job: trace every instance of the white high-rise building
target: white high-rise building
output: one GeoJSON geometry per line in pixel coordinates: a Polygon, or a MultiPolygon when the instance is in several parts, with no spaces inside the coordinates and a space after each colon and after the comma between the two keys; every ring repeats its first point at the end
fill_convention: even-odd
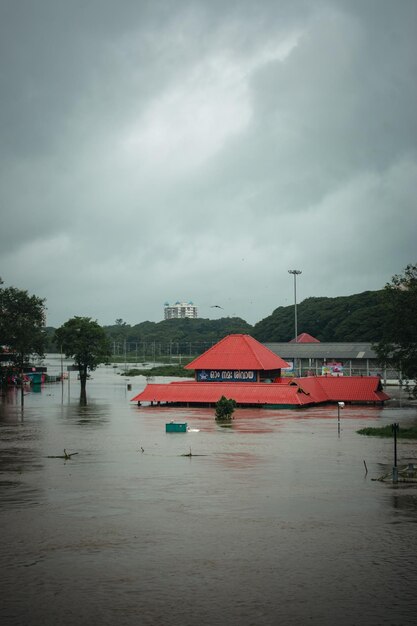
{"type": "Polygon", "coordinates": [[[193,318],[197,318],[198,316],[197,306],[194,305],[191,301],[187,303],[177,301],[175,304],[171,305],[167,302],[165,302],[164,307],[164,319],[193,318]]]}

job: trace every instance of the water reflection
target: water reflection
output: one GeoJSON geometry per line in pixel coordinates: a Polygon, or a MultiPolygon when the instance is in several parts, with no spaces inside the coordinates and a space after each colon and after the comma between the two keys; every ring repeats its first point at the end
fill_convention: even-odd
{"type": "Polygon", "coordinates": [[[395,492],[391,496],[392,505],[393,509],[403,511],[414,514],[413,522],[417,522],[417,491],[415,485],[403,485],[399,484],[397,485],[393,485],[392,488],[395,492]]]}
{"type": "Polygon", "coordinates": [[[261,456],[248,452],[239,451],[241,452],[230,452],[217,455],[217,459],[223,466],[227,468],[242,469],[246,470],[250,468],[253,468],[261,462],[262,462],[261,456]]]}
{"type": "MultiPolygon", "coordinates": [[[[0,400],[0,558],[1,624],[33,626],[72,626],[86,623],[175,626],[225,624],[268,626],[272,624],[327,626],[413,624],[417,605],[415,594],[417,537],[413,531],[417,508],[417,488],[413,484],[398,488],[373,480],[392,464],[392,442],[356,435],[360,426],[415,421],[415,411],[346,406],[341,421],[341,438],[337,438],[337,412],[333,406],[301,411],[237,410],[231,428],[222,428],[215,422],[213,409],[138,408],[128,402],[137,389],[126,394],[126,385],[112,370],[102,368],[88,384],[89,405],[80,407],[77,383],[63,386],[54,385],[26,398],[23,416],[16,396],[0,400]],[[165,433],[166,421],[184,421],[200,432],[171,435],[165,433]],[[68,460],[47,457],[61,455],[64,448],[79,454],[68,460]],[[370,471],[364,480],[364,458],[370,471]],[[196,458],[181,457],[191,449],[196,458]]],[[[400,461],[416,457],[415,443],[399,444],[400,461]]]]}
{"type": "Polygon", "coordinates": [[[64,405],[61,410],[61,417],[71,423],[92,428],[99,428],[104,426],[109,423],[112,410],[110,404],[97,404],[93,403],[88,405],[76,404],[72,404],[64,405]]]}
{"type": "Polygon", "coordinates": [[[10,506],[19,506],[23,508],[39,503],[41,496],[41,490],[34,478],[43,468],[43,463],[38,449],[39,435],[38,428],[33,424],[25,424],[21,407],[10,401],[10,396],[5,403],[0,402],[0,508],[6,509],[10,506]]]}

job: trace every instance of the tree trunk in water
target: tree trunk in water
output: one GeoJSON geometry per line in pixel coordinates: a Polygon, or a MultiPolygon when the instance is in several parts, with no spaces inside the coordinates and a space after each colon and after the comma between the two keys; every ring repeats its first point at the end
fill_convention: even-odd
{"type": "Polygon", "coordinates": [[[80,404],[85,405],[87,404],[86,386],[87,378],[87,368],[83,368],[79,370],[80,378],[80,404]]]}
{"type": "Polygon", "coordinates": [[[24,374],[22,366],[21,368],[20,374],[21,392],[21,405],[23,408],[24,404],[24,374]]]}

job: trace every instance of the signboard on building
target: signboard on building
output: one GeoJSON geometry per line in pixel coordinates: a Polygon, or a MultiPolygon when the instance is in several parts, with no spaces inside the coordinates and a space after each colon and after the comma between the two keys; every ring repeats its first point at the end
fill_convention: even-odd
{"type": "Polygon", "coordinates": [[[341,363],[329,363],[322,366],[322,375],[325,376],[343,376],[343,364],[341,363]]]}
{"type": "Polygon", "coordinates": [[[197,381],[204,382],[257,382],[257,374],[256,370],[206,370],[197,370],[196,374],[197,376],[197,381]]]}
{"type": "Polygon", "coordinates": [[[292,361],[287,361],[287,362],[289,366],[290,367],[282,368],[281,373],[282,371],[282,376],[294,376],[294,362],[292,361]]]}

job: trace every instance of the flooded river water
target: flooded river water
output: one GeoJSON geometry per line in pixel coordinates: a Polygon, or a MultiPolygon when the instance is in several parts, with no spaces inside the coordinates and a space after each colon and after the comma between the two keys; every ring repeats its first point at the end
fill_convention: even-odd
{"type": "MultiPolygon", "coordinates": [[[[132,391],[114,368],[100,367],[87,384],[88,406],[79,406],[79,384],[74,373],[70,382],[50,384],[26,395],[22,411],[19,393],[12,389],[0,401],[0,623],[5,626],[94,625],[210,626],[215,625],[387,625],[404,626],[414,624],[417,605],[417,485],[391,485],[372,480],[389,470],[393,461],[393,441],[362,437],[355,432],[361,427],[396,422],[405,425],[417,422],[416,408],[345,407],[339,434],[335,406],[301,410],[237,410],[232,427],[222,428],[215,423],[213,409],[140,408],[128,401],[146,385],[142,376],[130,380],[132,391]],[[196,432],[165,434],[166,421],[186,421],[196,432]],[[51,457],[63,455],[63,449],[78,453],[69,460],[51,457]]],[[[417,443],[399,440],[398,463],[417,462],[417,443]]]]}

